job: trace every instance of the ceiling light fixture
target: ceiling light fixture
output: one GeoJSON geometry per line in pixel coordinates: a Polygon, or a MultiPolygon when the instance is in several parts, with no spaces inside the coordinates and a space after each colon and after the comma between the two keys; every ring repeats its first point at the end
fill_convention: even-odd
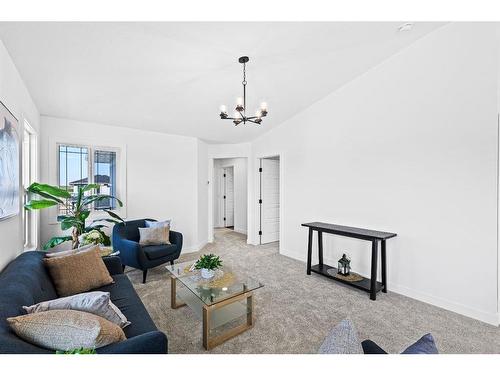
{"type": "Polygon", "coordinates": [[[246,117],[246,87],[247,83],[246,78],[246,64],[249,60],[249,57],[243,56],[238,59],[239,63],[243,64],[243,79],[242,83],[243,87],[243,97],[238,97],[236,100],[236,104],[235,111],[233,117],[229,117],[227,112],[227,108],[224,104],[220,108],[220,118],[225,119],[232,120],[236,127],[241,123],[246,124],[244,123],[249,122],[257,124],[261,124],[262,118],[266,116],[268,112],[267,103],[263,102],[261,103],[260,108],[256,113],[255,116],[246,117]]]}

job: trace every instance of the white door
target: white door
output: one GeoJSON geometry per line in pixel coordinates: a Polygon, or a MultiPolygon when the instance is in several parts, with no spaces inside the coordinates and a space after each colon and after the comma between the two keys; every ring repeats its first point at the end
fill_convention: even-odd
{"type": "Polygon", "coordinates": [[[225,227],[234,227],[234,171],[233,167],[224,168],[224,215],[225,219],[224,224],[225,227]]]}
{"type": "Polygon", "coordinates": [[[280,203],[279,188],[280,184],[279,175],[279,160],[271,159],[261,159],[261,164],[262,172],[260,173],[261,179],[261,197],[262,203],[260,204],[261,210],[261,244],[279,241],[279,223],[280,219],[279,215],[280,209],[280,203]]]}

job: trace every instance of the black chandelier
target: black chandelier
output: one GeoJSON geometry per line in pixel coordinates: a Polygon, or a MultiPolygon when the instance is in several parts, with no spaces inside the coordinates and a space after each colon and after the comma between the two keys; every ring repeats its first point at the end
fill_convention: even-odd
{"type": "Polygon", "coordinates": [[[242,83],[243,87],[243,97],[238,97],[236,101],[236,105],[235,112],[233,117],[228,117],[227,111],[227,107],[223,104],[220,108],[220,118],[225,119],[232,120],[236,127],[238,124],[243,123],[249,122],[257,124],[261,124],[262,118],[266,116],[268,112],[267,107],[267,103],[263,102],[260,107],[255,116],[246,116],[246,83],[247,85],[246,76],[246,64],[249,60],[249,57],[243,56],[238,59],[239,63],[243,63],[243,79],[242,83]]]}

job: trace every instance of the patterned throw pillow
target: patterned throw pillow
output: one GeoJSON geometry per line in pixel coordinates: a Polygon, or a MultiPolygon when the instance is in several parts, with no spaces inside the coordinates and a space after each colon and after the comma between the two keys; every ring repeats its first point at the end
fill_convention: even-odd
{"type": "Polygon", "coordinates": [[[319,350],[318,354],[363,354],[363,350],[359,339],[353,325],[350,320],[344,319],[334,328],[330,332],[322,344],[319,350]]]}
{"type": "Polygon", "coordinates": [[[145,221],[146,225],[146,227],[150,228],[154,228],[167,226],[170,227],[171,225],[171,219],[167,219],[169,220],[162,221],[160,222],[148,220],[145,221]]]}
{"type": "Polygon", "coordinates": [[[140,235],[140,239],[139,244],[142,246],[157,245],[170,244],[169,240],[169,236],[170,228],[167,226],[161,226],[163,227],[151,228],[139,228],[140,235]]]}
{"type": "Polygon", "coordinates": [[[56,299],[48,301],[44,301],[28,307],[23,305],[23,309],[29,314],[45,311],[54,310],[76,310],[91,313],[101,317],[123,328],[131,324],[115,304],[110,301],[110,292],[94,291],[56,299]]]}
{"type": "Polygon", "coordinates": [[[94,247],[93,249],[65,256],[44,259],[44,263],[48,270],[59,296],[64,297],[91,290],[114,282],[107,269],[100,255],[99,247],[94,247]]]}
{"type": "Polygon", "coordinates": [[[8,318],[6,318],[11,329],[21,338],[31,343],[48,349],[65,351],[83,348],[99,348],[117,342],[125,340],[126,336],[120,327],[98,316],[85,312],[70,310],[54,310],[8,318]]]}

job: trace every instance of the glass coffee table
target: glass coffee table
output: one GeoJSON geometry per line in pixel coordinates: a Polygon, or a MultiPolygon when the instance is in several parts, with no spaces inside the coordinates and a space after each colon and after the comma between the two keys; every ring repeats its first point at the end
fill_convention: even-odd
{"type": "Polygon", "coordinates": [[[209,350],[253,327],[254,322],[253,291],[262,287],[261,283],[254,279],[234,271],[229,267],[224,266],[221,270],[215,270],[215,275],[209,279],[202,278],[199,270],[190,271],[193,261],[166,266],[171,276],[171,307],[175,309],[187,305],[194,311],[203,322],[203,345],[205,349],[209,350]]]}

